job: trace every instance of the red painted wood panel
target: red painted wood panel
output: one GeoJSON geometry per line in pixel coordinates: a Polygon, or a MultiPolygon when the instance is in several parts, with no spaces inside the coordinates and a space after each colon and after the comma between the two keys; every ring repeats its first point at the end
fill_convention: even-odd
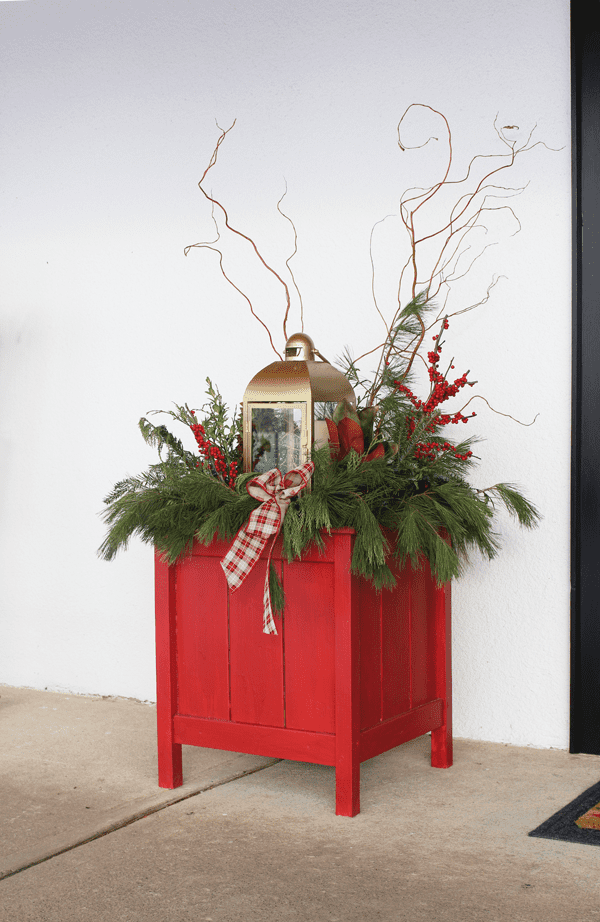
{"type": "Polygon", "coordinates": [[[411,651],[411,619],[410,615],[411,597],[411,582],[410,569],[405,568],[401,571],[393,560],[388,563],[396,578],[396,586],[392,589],[382,591],[382,719],[387,720],[408,710],[411,705],[411,677],[410,673],[411,651]]]}
{"type": "Polygon", "coordinates": [[[382,720],[382,615],[383,593],[377,593],[370,583],[360,577],[353,577],[352,592],[358,596],[360,612],[360,673],[361,699],[360,728],[364,729],[373,726],[382,720]]]}
{"type": "MultiPolygon", "coordinates": [[[[266,559],[261,559],[239,588],[229,595],[230,623],[231,717],[233,721],[282,727],[284,723],[282,638],[283,634],[282,621],[275,616],[277,635],[263,633],[263,595],[266,570],[266,559]]],[[[275,562],[276,567],[281,575],[281,562],[275,562]]]]}
{"type": "Polygon", "coordinates": [[[284,565],[284,587],[286,595],[284,624],[285,726],[291,728],[333,733],[335,729],[334,620],[333,564],[301,560],[284,565]]]}
{"type": "Polygon", "coordinates": [[[335,765],[335,736],[331,734],[323,734],[280,728],[255,726],[225,721],[208,720],[200,718],[177,716],[175,720],[176,739],[181,743],[278,758],[295,760],[327,765],[335,765]]]}
{"type": "Polygon", "coordinates": [[[434,672],[434,665],[430,657],[434,653],[432,622],[430,615],[431,591],[431,578],[428,564],[424,564],[422,569],[411,572],[410,608],[411,623],[411,661],[410,665],[411,685],[411,707],[416,707],[432,699],[435,691],[434,672]]]}
{"type": "Polygon", "coordinates": [[[422,735],[440,726],[443,713],[443,702],[437,698],[426,704],[395,717],[361,733],[360,738],[360,757],[361,761],[371,758],[396,746],[422,735]]]}
{"type": "Polygon", "coordinates": [[[233,540],[214,539],[209,545],[195,541],[192,547],[191,555],[201,557],[214,557],[222,560],[229,550],[233,540]]]}
{"type": "Polygon", "coordinates": [[[227,584],[218,558],[189,556],[176,565],[177,637],[177,653],[179,700],[178,713],[224,719],[229,719],[228,630],[227,605],[227,584]]]}

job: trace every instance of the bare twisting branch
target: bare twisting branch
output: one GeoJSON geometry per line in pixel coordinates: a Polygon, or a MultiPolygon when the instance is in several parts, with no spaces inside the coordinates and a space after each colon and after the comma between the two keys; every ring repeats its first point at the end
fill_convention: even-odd
{"type": "MultiPolygon", "coordinates": [[[[429,375],[432,389],[447,379],[437,371],[442,334],[434,335],[435,347],[425,345],[428,332],[441,321],[445,330],[449,319],[486,304],[502,276],[495,275],[487,285],[483,296],[454,310],[450,299],[455,285],[466,277],[489,249],[499,244],[498,233],[514,235],[520,232],[521,224],[509,200],[522,194],[528,183],[519,186],[504,182],[500,177],[510,171],[518,158],[540,144],[551,150],[547,145],[532,140],[535,128],[525,134],[515,125],[500,126],[498,114],[492,125],[502,148],[499,152],[475,155],[457,175],[452,133],[446,116],[431,106],[413,102],[405,110],[397,125],[397,143],[400,151],[420,150],[435,141],[442,148],[441,163],[436,170],[439,177],[433,184],[409,187],[401,196],[397,215],[406,234],[397,285],[397,298],[391,313],[387,312],[376,290],[377,267],[374,252],[374,238],[377,227],[389,219],[389,215],[374,224],[370,235],[371,291],[374,307],[386,330],[386,339],[351,361],[354,380],[362,385],[361,406],[381,408],[376,433],[382,428],[381,407],[398,391],[410,393],[408,377],[415,366],[423,364],[429,375]],[[409,138],[409,119],[419,111],[440,122],[441,130],[427,128],[409,138]],[[366,386],[358,370],[358,362],[373,355],[378,356],[374,374],[366,386]]],[[[476,399],[482,399],[492,411],[524,425],[531,425],[494,409],[485,398],[475,395],[462,409],[476,399]]],[[[461,379],[448,387],[474,385],[461,379]]]]}
{"type": "Polygon", "coordinates": [[[369,245],[369,251],[371,266],[371,288],[373,301],[376,309],[386,329],[386,332],[389,337],[390,329],[380,308],[378,303],[375,286],[375,265],[373,255],[373,239],[375,228],[389,218],[395,215],[388,215],[381,219],[374,224],[371,230],[369,245]]]}
{"type": "Polygon", "coordinates": [[[225,272],[223,264],[223,254],[221,250],[214,246],[220,239],[220,234],[214,212],[214,204],[211,208],[211,215],[214,225],[215,223],[216,236],[214,240],[205,242],[200,242],[184,247],[184,255],[187,256],[190,249],[195,248],[210,250],[219,254],[220,270],[223,276],[230,285],[243,296],[248,303],[251,313],[266,330],[271,346],[276,355],[281,359],[281,355],[274,346],[271,334],[269,329],[262,319],[256,313],[250,299],[232,280],[225,272]]]}
{"type": "Polygon", "coordinates": [[[509,418],[520,425],[526,427],[532,426],[535,422],[540,414],[538,413],[530,423],[525,423],[509,414],[499,411],[492,407],[485,397],[481,395],[473,395],[467,403],[460,410],[461,414],[466,409],[473,400],[478,399],[482,400],[486,403],[490,410],[497,415],[503,416],[509,418]]]}
{"type": "MultiPolygon", "coordinates": [[[[301,331],[304,332],[304,313],[302,296],[294,275],[290,266],[291,259],[297,254],[297,231],[293,221],[281,208],[281,203],[287,194],[287,181],[284,192],[277,204],[277,208],[280,214],[290,222],[294,233],[294,249],[291,255],[287,258],[286,263],[291,278],[299,298],[300,307],[301,331]]],[[[284,320],[284,335],[287,341],[287,322],[289,310],[289,303],[284,320]]]]}
{"type": "Polygon", "coordinates": [[[223,264],[223,254],[218,248],[205,244],[194,245],[197,246],[202,246],[207,249],[217,253],[219,257],[219,263],[221,272],[228,283],[245,298],[252,314],[264,328],[268,336],[271,347],[280,360],[284,360],[282,356],[275,347],[269,329],[260,317],[256,313],[250,299],[232,280],[226,273],[223,264]]]}
{"type": "MultiPolygon", "coordinates": [[[[216,144],[209,162],[198,184],[200,190],[207,200],[220,209],[225,219],[225,225],[230,232],[244,239],[250,244],[261,263],[280,283],[284,289],[286,300],[286,308],[284,318],[284,337],[286,337],[286,323],[290,308],[291,302],[289,288],[283,279],[266,261],[260,252],[254,240],[230,224],[228,212],[222,203],[207,192],[203,184],[209,172],[217,163],[219,148],[236,123],[236,119],[228,129],[223,129],[217,124],[221,134],[216,144]]],[[[251,311],[255,317],[255,311],[251,311]]],[[[192,248],[188,246],[187,251],[192,248]]]]}

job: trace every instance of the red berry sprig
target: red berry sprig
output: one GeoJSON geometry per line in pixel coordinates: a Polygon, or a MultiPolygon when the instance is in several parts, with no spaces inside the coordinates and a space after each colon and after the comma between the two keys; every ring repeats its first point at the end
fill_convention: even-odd
{"type": "MultiPolygon", "coordinates": [[[[475,411],[466,417],[459,411],[452,414],[438,412],[439,406],[458,393],[465,385],[474,386],[475,382],[469,382],[467,378],[468,372],[457,378],[451,384],[438,369],[442,348],[441,333],[434,336],[435,348],[427,354],[429,378],[431,382],[431,390],[428,399],[424,402],[416,397],[410,389],[399,381],[395,381],[396,389],[408,397],[414,408],[431,420],[426,426],[424,430],[433,434],[439,427],[450,424],[467,423],[470,418],[476,416],[475,411]]],[[[473,455],[471,451],[461,455],[448,441],[443,443],[431,441],[415,443],[415,458],[434,461],[443,453],[451,450],[457,459],[466,460],[473,455]]],[[[407,417],[407,439],[410,440],[416,430],[417,422],[415,416],[407,417]]],[[[446,331],[449,327],[448,318],[444,318],[441,329],[446,331]]]]}
{"type": "MultiPolygon", "coordinates": [[[[211,442],[206,436],[205,428],[200,423],[196,423],[189,426],[195,438],[199,451],[203,458],[214,470],[229,487],[233,489],[237,476],[237,463],[233,462],[227,463],[224,455],[220,447],[211,442]]],[[[195,411],[190,411],[194,417],[195,411]]],[[[196,463],[199,467],[201,462],[196,463]]]]}

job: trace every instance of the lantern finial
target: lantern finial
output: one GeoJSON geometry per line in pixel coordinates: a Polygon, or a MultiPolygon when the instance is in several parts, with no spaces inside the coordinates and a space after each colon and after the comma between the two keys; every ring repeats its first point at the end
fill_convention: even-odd
{"type": "Polygon", "coordinates": [[[287,340],[285,348],[285,361],[314,361],[316,351],[313,340],[307,334],[301,333],[295,333],[287,340]]]}

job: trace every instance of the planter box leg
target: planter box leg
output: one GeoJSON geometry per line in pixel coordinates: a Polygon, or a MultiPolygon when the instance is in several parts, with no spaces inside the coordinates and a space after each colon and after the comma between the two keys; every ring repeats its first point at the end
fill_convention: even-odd
{"type": "Polygon", "coordinates": [[[431,733],[431,763],[432,767],[445,768],[451,767],[453,763],[452,729],[445,724],[431,733]]]}
{"type": "Polygon", "coordinates": [[[432,767],[447,768],[453,765],[452,726],[452,693],[451,670],[451,583],[435,588],[434,612],[435,624],[435,679],[436,697],[441,698],[443,702],[443,724],[431,732],[431,763],[432,767]]]}
{"type": "Polygon", "coordinates": [[[158,786],[171,789],[183,785],[182,765],[182,745],[174,742],[173,718],[177,711],[177,673],[175,617],[175,580],[176,570],[174,566],[168,566],[156,553],[155,558],[156,655],[157,675],[157,727],[158,749],[158,786]]]}
{"type": "Polygon", "coordinates": [[[336,815],[352,817],[360,813],[360,764],[357,751],[354,757],[349,753],[349,757],[336,764],[336,815]]]}
{"type": "Polygon", "coordinates": [[[336,815],[352,817],[360,813],[360,761],[359,757],[360,711],[359,613],[357,597],[352,595],[350,565],[352,548],[349,534],[339,534],[335,536],[334,599],[335,636],[336,724],[336,815]]]}
{"type": "Polygon", "coordinates": [[[159,730],[158,761],[158,787],[172,789],[182,785],[183,781],[182,766],[182,745],[176,743],[169,745],[168,741],[161,739],[161,735],[159,730]]]}

